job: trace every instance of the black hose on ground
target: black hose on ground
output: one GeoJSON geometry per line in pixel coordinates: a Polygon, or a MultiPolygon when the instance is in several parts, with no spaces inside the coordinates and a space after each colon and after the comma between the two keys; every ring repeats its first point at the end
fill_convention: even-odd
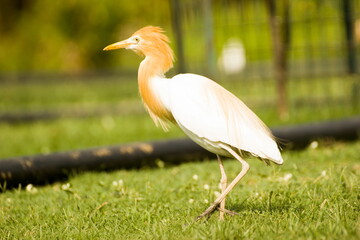
{"type": "MultiPolygon", "coordinates": [[[[173,164],[216,157],[213,154],[200,147],[189,139],[176,139],[160,141],[135,143],[91,148],[89,149],[77,150],[40,155],[17,157],[0,160],[0,189],[16,187],[20,184],[23,186],[30,183],[35,184],[45,184],[66,178],[70,174],[74,172],[85,171],[106,171],[120,169],[138,168],[142,166],[149,166],[154,165],[157,160],[173,164]]],[[[272,129],[274,135],[282,144],[284,149],[297,149],[305,147],[313,140],[326,138],[331,139],[345,141],[355,140],[359,138],[360,132],[360,116],[334,121],[323,122],[276,128],[272,129]]]]}

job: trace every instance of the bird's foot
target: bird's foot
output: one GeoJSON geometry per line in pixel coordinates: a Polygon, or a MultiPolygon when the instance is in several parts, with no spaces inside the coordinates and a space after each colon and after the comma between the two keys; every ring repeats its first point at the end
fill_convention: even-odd
{"type": "Polygon", "coordinates": [[[208,218],[216,209],[232,216],[236,215],[240,215],[236,212],[232,211],[222,208],[221,208],[217,205],[220,205],[215,203],[213,204],[201,214],[195,218],[195,222],[198,221],[204,217],[208,218]]]}
{"type": "Polygon", "coordinates": [[[239,215],[239,213],[226,209],[218,207],[217,209],[220,211],[221,211],[232,216],[239,215]]]}
{"type": "Polygon", "coordinates": [[[207,218],[219,207],[217,206],[221,203],[214,203],[201,214],[195,218],[195,222],[198,221],[204,217],[208,217],[207,218]]]}

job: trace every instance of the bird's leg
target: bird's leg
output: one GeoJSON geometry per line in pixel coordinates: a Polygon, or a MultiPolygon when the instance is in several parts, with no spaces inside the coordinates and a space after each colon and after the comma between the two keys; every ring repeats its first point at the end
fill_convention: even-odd
{"type": "Polygon", "coordinates": [[[194,220],[197,221],[206,216],[209,216],[219,205],[225,198],[227,195],[233,188],[245,175],[249,169],[249,164],[244,160],[233,150],[228,145],[222,144],[221,143],[221,147],[222,147],[226,150],[239,161],[242,165],[242,169],[238,175],[235,178],[226,188],[221,194],[213,203],[210,207],[209,207],[200,215],[194,220]]]}
{"type": "MultiPolygon", "coordinates": [[[[227,186],[227,177],[224,168],[223,163],[219,155],[217,155],[217,158],[219,163],[221,175],[220,185],[221,187],[222,193],[224,192],[227,186]]],[[[225,198],[221,201],[220,205],[220,209],[224,209],[225,210],[225,202],[226,198],[225,198]]],[[[224,219],[224,215],[225,211],[221,211],[220,212],[220,220],[222,220],[224,219]]]]}

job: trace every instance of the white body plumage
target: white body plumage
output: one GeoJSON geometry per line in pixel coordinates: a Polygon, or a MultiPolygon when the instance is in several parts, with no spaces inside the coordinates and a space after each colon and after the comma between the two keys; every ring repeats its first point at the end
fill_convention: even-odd
{"type": "Polygon", "coordinates": [[[227,144],[233,148],[248,152],[258,157],[270,160],[278,164],[282,164],[283,160],[276,144],[269,129],[263,123],[242,101],[217,83],[205,77],[194,74],[179,74],[170,79],[158,76],[150,79],[151,88],[154,93],[166,108],[171,112],[180,128],[193,140],[200,145],[211,152],[225,156],[232,156],[227,152],[217,143],[227,144]]]}

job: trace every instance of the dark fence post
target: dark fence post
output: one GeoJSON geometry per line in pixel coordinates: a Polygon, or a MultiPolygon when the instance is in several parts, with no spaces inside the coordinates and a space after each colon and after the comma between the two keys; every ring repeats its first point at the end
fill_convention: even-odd
{"type": "Polygon", "coordinates": [[[282,119],[286,118],[288,114],[288,110],[287,85],[288,72],[287,57],[287,52],[290,39],[289,36],[290,27],[289,26],[289,4],[288,0],[277,1],[275,0],[266,0],[266,6],[268,11],[269,17],[269,21],[273,44],[274,64],[275,76],[277,88],[278,100],[278,111],[279,115],[282,119]],[[282,15],[281,13],[280,17],[278,11],[281,11],[282,15]]]}
{"type": "Polygon", "coordinates": [[[346,41],[347,57],[347,64],[348,72],[349,74],[353,74],[357,72],[356,55],[355,37],[354,32],[354,24],[353,11],[353,7],[351,3],[353,1],[349,0],[342,0],[343,20],[345,32],[346,41]]]}
{"type": "Polygon", "coordinates": [[[181,10],[180,1],[176,0],[171,0],[170,2],[171,14],[172,26],[176,41],[177,58],[178,68],[178,72],[183,74],[186,70],[185,65],[184,53],[183,46],[182,22],[181,17],[182,12],[181,10]]]}

